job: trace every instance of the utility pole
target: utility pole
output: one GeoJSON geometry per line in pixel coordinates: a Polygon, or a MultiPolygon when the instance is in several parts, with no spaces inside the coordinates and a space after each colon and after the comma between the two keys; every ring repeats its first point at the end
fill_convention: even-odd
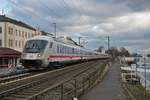
{"type": "Polygon", "coordinates": [[[137,76],[137,69],[138,63],[137,65],[138,59],[138,55],[136,55],[136,60],[135,58],[136,66],[136,79],[138,79],[137,76]]]}
{"type": "Polygon", "coordinates": [[[109,55],[110,43],[110,38],[111,37],[107,36],[107,40],[108,46],[108,53],[109,55]]]}
{"type": "Polygon", "coordinates": [[[53,23],[54,27],[54,36],[56,39],[56,23],[53,23]]]}
{"type": "Polygon", "coordinates": [[[147,93],[146,88],[147,90],[146,78],[147,77],[146,74],[146,61],[145,63],[146,58],[144,54],[144,67],[145,71],[144,69],[145,76],[144,74],[145,78],[145,94],[144,92],[145,96],[145,100],[146,100],[146,91],[147,93]]]}
{"type": "Polygon", "coordinates": [[[107,39],[108,37],[108,51],[110,48],[110,37],[108,35],[107,39]]]}
{"type": "Polygon", "coordinates": [[[82,37],[78,37],[78,41],[79,43],[77,44],[81,45],[81,42],[80,44],[81,40],[82,37]]]}

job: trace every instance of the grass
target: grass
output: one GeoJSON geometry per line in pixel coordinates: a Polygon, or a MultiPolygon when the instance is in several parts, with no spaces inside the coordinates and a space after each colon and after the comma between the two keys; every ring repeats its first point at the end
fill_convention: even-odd
{"type": "MultiPolygon", "coordinates": [[[[146,99],[145,96],[145,88],[139,83],[125,82],[127,83],[123,82],[122,81],[122,86],[125,94],[128,98],[129,97],[130,100],[150,100],[150,91],[147,91],[146,94],[146,99]]],[[[120,76],[121,78],[121,69],[120,71],[120,76]]],[[[122,78],[119,79],[123,80],[122,79],[122,78]]]]}

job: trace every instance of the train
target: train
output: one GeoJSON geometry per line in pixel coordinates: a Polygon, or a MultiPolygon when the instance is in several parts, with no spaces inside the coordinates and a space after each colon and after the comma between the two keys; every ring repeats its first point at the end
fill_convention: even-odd
{"type": "Polygon", "coordinates": [[[54,37],[41,35],[39,36],[35,36],[27,40],[23,49],[23,51],[21,55],[21,59],[20,61],[24,67],[33,67],[39,69],[50,67],[53,65],[58,64],[62,64],[74,62],[85,61],[96,59],[108,59],[110,55],[90,50],[79,45],[70,38],[68,37],[52,38],[54,37]]]}

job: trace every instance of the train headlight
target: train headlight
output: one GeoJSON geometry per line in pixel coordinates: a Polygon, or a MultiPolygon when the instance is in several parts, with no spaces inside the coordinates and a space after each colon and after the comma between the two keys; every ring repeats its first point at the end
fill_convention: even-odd
{"type": "Polygon", "coordinates": [[[38,54],[38,57],[41,57],[41,54],[38,54]]]}
{"type": "Polygon", "coordinates": [[[38,54],[38,57],[41,57],[42,55],[43,54],[38,54]]]}

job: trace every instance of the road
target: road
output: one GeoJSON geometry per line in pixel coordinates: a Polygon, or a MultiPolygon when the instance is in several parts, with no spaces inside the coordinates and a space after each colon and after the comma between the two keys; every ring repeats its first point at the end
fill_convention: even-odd
{"type": "Polygon", "coordinates": [[[106,75],[104,79],[100,84],[95,87],[82,98],[82,100],[127,100],[126,96],[124,95],[122,87],[121,88],[121,83],[119,77],[119,70],[118,66],[120,66],[116,63],[114,63],[111,68],[107,75],[106,75]]]}

